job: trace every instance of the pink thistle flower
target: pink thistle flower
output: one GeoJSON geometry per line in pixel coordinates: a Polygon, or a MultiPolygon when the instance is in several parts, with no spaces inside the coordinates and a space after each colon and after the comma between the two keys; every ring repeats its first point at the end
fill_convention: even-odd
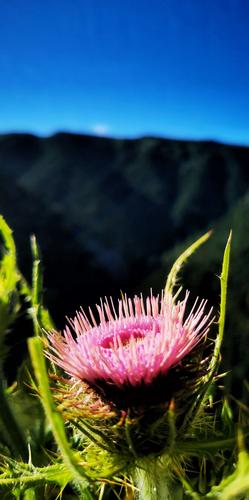
{"type": "Polygon", "coordinates": [[[62,336],[59,332],[49,332],[48,337],[50,343],[47,356],[65,371],[70,376],[96,386],[101,382],[121,388],[128,385],[135,387],[151,384],[157,377],[165,376],[171,368],[178,365],[184,357],[192,351],[208,332],[211,321],[211,309],[205,315],[205,308],[207,301],[197,299],[189,313],[185,314],[189,295],[187,291],[184,300],[175,303],[170,295],[152,296],[145,298],[136,296],[132,299],[125,297],[118,301],[118,305],[115,309],[112,299],[96,306],[99,318],[97,322],[90,308],[88,317],[83,310],[77,313],[74,319],[69,320],[70,327],[66,326],[62,336]]]}

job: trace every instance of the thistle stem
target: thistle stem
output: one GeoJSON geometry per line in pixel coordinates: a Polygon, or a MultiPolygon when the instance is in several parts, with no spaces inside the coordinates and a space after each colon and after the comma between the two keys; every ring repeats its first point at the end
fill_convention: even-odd
{"type": "Polygon", "coordinates": [[[158,462],[155,458],[151,458],[143,461],[137,466],[133,474],[133,478],[137,489],[136,500],[173,500],[169,487],[167,475],[164,468],[158,462]]]}

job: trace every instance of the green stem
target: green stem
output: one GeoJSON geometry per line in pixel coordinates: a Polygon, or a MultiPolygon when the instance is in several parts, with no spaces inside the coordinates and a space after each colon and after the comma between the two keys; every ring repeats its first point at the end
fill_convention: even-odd
{"type": "Polygon", "coordinates": [[[89,478],[80,464],[76,453],[71,448],[68,441],[62,416],[58,413],[51,393],[45,360],[43,354],[43,348],[41,340],[37,337],[33,337],[28,340],[28,344],[32,362],[38,385],[42,404],[47,418],[49,422],[56,442],[60,451],[61,456],[68,470],[72,475],[79,489],[84,492],[84,499],[89,500],[93,498],[87,487],[90,482],[90,478],[89,478]]]}
{"type": "Polygon", "coordinates": [[[165,287],[165,291],[166,295],[168,293],[173,294],[173,291],[177,283],[179,273],[182,267],[186,262],[191,255],[211,236],[212,232],[213,231],[208,231],[183,252],[177,259],[173,265],[171,270],[170,270],[166,283],[165,287]]]}
{"type": "Polygon", "coordinates": [[[155,458],[150,458],[152,459],[143,460],[136,468],[133,474],[133,478],[137,489],[137,493],[136,500],[172,500],[173,498],[170,491],[168,479],[165,470],[155,458]]]}
{"type": "MultiPolygon", "coordinates": [[[[211,452],[215,452],[219,450],[227,450],[235,447],[237,438],[235,436],[230,438],[205,441],[189,441],[175,442],[175,449],[178,453],[182,453],[186,452],[190,454],[196,452],[200,453],[211,452]]],[[[248,435],[248,433],[245,434],[248,435]]]]}
{"type": "Polygon", "coordinates": [[[39,249],[36,240],[35,235],[31,235],[31,249],[33,258],[32,281],[31,297],[32,305],[32,316],[35,336],[39,336],[42,332],[39,320],[40,318],[40,311],[42,304],[42,292],[43,282],[41,268],[41,261],[39,253],[39,249]]]}

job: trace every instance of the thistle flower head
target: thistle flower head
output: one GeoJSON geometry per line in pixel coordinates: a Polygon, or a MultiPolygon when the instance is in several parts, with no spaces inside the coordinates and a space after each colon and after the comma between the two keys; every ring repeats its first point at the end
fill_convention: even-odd
{"type": "Polygon", "coordinates": [[[96,320],[90,308],[88,316],[83,310],[77,313],[74,319],[70,320],[63,333],[52,332],[48,334],[50,344],[47,356],[64,370],[68,375],[97,386],[101,382],[120,388],[126,386],[135,387],[152,384],[154,380],[161,376],[165,376],[171,368],[179,364],[184,357],[192,351],[205,335],[209,329],[211,312],[205,313],[206,301],[196,300],[191,310],[186,315],[186,309],[189,296],[187,291],[184,300],[175,303],[172,297],[163,293],[159,296],[150,296],[146,298],[136,296],[132,299],[125,297],[119,300],[116,309],[112,300],[106,300],[97,306],[99,319],[96,320]]]}

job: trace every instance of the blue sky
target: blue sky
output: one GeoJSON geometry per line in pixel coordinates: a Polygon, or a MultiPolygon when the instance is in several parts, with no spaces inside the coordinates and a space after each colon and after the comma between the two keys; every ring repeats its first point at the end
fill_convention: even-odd
{"type": "Polygon", "coordinates": [[[151,135],[180,138],[211,139],[249,145],[249,0],[70,0],[0,0],[1,11],[0,22],[0,132],[25,131],[46,135],[61,130],[120,137],[133,137],[151,135]]]}

